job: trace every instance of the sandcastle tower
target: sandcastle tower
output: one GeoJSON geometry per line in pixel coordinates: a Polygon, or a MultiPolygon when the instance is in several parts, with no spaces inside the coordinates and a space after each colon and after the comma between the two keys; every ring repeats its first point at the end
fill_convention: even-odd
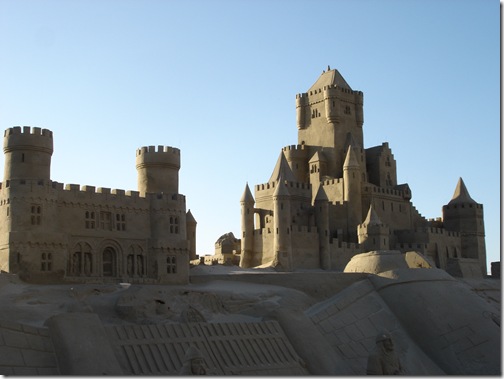
{"type": "Polygon", "coordinates": [[[168,146],[153,146],[139,148],[136,153],[136,164],[138,184],[138,190],[141,194],[150,193],[157,193],[178,194],[178,174],[180,167],[180,150],[176,148],[168,146]]]}
{"type": "Polygon", "coordinates": [[[36,127],[31,128],[27,126],[23,127],[16,126],[8,129],[4,133],[4,151],[5,155],[4,176],[4,181],[19,179],[24,180],[50,180],[51,158],[53,151],[53,133],[49,130],[36,127]]]}
{"type": "Polygon", "coordinates": [[[328,175],[335,177],[343,177],[342,169],[346,151],[346,143],[349,135],[354,139],[359,147],[363,148],[363,93],[352,89],[337,70],[328,68],[306,93],[296,95],[296,113],[298,133],[298,144],[303,144],[325,148],[325,153],[328,160],[328,175]]]}
{"type": "Polygon", "coordinates": [[[247,183],[244,192],[240,201],[241,205],[241,227],[242,231],[241,242],[241,246],[240,267],[247,268],[252,266],[254,243],[254,207],[255,201],[247,183]]]}
{"type": "Polygon", "coordinates": [[[378,250],[387,250],[390,248],[389,243],[389,227],[383,224],[371,203],[366,219],[358,227],[358,240],[360,247],[363,252],[378,250]]]}
{"type": "Polygon", "coordinates": [[[443,206],[443,222],[445,230],[459,232],[461,239],[461,258],[468,258],[479,259],[481,270],[484,277],[487,273],[486,258],[485,237],[483,217],[483,205],[478,203],[472,199],[462,179],[463,178],[459,178],[454,194],[451,200],[448,204],[443,206]]]}

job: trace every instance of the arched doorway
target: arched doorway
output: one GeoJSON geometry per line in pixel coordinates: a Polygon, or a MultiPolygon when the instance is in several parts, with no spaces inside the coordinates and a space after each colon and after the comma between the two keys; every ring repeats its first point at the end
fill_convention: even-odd
{"type": "Polygon", "coordinates": [[[103,276],[109,277],[116,276],[116,266],[117,268],[116,252],[114,248],[109,246],[103,250],[102,260],[103,270],[103,276]]]}

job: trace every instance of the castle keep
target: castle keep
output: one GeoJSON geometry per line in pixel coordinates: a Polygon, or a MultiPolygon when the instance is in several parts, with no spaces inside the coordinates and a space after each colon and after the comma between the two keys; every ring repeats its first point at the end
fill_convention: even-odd
{"type": "Polygon", "coordinates": [[[317,268],[343,270],[353,255],[374,250],[417,251],[430,258],[433,264],[457,276],[479,276],[487,274],[483,216],[483,206],[471,198],[461,178],[457,184],[452,200],[444,206],[442,219],[426,220],[411,203],[412,194],[408,184],[399,184],[397,180],[396,162],[388,143],[364,149],[363,130],[363,93],[352,89],[338,71],[328,67],[307,92],[296,95],[296,109],[298,136],[298,144],[282,148],[270,179],[266,183],[255,186],[254,197],[247,184],[241,200],[241,248],[240,267],[274,266],[288,271],[300,268],[317,268]]]}
{"type": "Polygon", "coordinates": [[[180,168],[180,151],[174,147],[157,146],[142,147],[136,151],[136,166],[138,174],[138,192],[73,184],[64,184],[51,180],[50,172],[53,149],[53,133],[46,129],[23,127],[13,127],[4,132],[5,170],[0,189],[0,269],[12,273],[18,273],[22,279],[40,282],[50,281],[93,282],[122,281],[132,283],[184,283],[188,282],[189,259],[196,257],[196,222],[190,211],[186,211],[185,197],[178,193],[178,172],[180,168]]]}

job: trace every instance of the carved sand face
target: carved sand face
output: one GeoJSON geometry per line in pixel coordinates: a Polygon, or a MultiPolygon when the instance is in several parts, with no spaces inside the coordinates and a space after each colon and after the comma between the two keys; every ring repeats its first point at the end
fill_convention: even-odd
{"type": "Polygon", "coordinates": [[[202,358],[194,358],[192,359],[191,360],[191,370],[193,374],[198,375],[205,375],[206,373],[204,361],[202,358]]]}
{"type": "Polygon", "coordinates": [[[382,343],[384,347],[387,351],[391,351],[394,350],[394,345],[392,339],[388,338],[382,341],[382,343]]]}

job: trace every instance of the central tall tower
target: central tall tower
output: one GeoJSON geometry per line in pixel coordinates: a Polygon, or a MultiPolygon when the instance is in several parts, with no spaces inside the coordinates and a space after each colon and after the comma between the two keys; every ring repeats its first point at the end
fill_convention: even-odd
{"type": "Polygon", "coordinates": [[[328,67],[306,93],[296,95],[296,110],[298,133],[298,144],[303,145],[322,147],[328,160],[328,175],[338,178],[343,174],[342,168],[348,146],[353,139],[359,148],[363,148],[363,93],[352,89],[338,71],[328,67]]]}

